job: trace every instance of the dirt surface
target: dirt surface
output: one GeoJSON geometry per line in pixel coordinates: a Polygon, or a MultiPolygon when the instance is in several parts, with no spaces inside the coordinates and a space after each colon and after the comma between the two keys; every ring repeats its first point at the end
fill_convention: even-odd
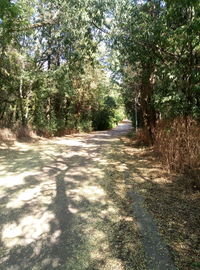
{"type": "Polygon", "coordinates": [[[106,269],[120,270],[127,269],[145,269],[143,262],[144,260],[142,250],[133,219],[121,210],[121,205],[116,204],[111,197],[107,189],[107,176],[104,169],[111,166],[103,153],[111,148],[113,143],[119,142],[119,137],[127,133],[130,129],[130,122],[119,125],[115,130],[96,132],[86,135],[76,135],[44,140],[34,143],[16,143],[12,145],[1,145],[0,158],[1,163],[0,184],[0,200],[1,204],[0,219],[1,233],[0,244],[0,270],[10,269],[14,270],[47,269],[85,270],[106,269]]]}
{"type": "MultiPolygon", "coordinates": [[[[0,208],[0,224],[1,228],[0,247],[0,270],[27,270],[59,269],[68,270],[137,270],[154,269],[149,267],[147,252],[143,246],[142,236],[143,232],[138,226],[137,216],[133,213],[135,197],[132,201],[128,194],[137,187],[138,193],[145,194],[139,186],[145,176],[140,171],[141,166],[147,166],[145,173],[149,173],[151,161],[138,162],[138,153],[144,150],[134,148],[134,160],[131,152],[133,148],[121,142],[120,138],[131,130],[130,122],[124,122],[114,129],[109,131],[95,132],[88,134],[80,134],[31,143],[2,144],[0,154],[0,208]]],[[[172,262],[169,252],[166,254],[166,262],[172,262]]],[[[160,269],[156,264],[155,269],[160,269]]]]}
{"type": "Polygon", "coordinates": [[[135,217],[138,224],[139,230],[140,228],[142,242],[145,254],[147,269],[150,270],[175,270],[176,268],[171,257],[171,255],[167,246],[160,235],[158,231],[157,225],[151,214],[148,212],[144,206],[144,197],[134,190],[129,193],[133,201],[133,214],[135,217]]]}
{"type": "Polygon", "coordinates": [[[128,181],[131,190],[136,191],[142,198],[142,204],[153,217],[157,225],[159,233],[162,237],[170,252],[177,269],[186,270],[195,270],[200,269],[200,236],[199,232],[200,224],[200,193],[198,190],[194,190],[190,184],[192,180],[192,176],[184,176],[167,172],[160,161],[160,158],[152,148],[149,148],[138,145],[134,137],[122,137],[123,143],[120,154],[118,152],[118,148],[113,149],[112,156],[115,156],[115,159],[126,160],[126,166],[129,173],[128,181]]]}

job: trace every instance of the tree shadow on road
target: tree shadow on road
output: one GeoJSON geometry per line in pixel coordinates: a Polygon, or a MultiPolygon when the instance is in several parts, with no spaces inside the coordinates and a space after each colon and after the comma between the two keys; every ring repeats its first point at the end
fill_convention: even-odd
{"type": "MultiPolygon", "coordinates": [[[[0,199],[1,205],[0,224],[2,233],[1,237],[0,260],[0,269],[28,269],[74,269],[66,267],[68,260],[72,261],[78,249],[82,248],[86,239],[80,228],[73,228],[73,220],[76,219],[75,214],[71,213],[69,209],[69,199],[67,196],[67,188],[77,187],[78,183],[66,183],[65,179],[67,172],[70,168],[66,159],[59,157],[61,160],[54,165],[46,166],[45,171],[35,175],[27,176],[23,178],[23,184],[15,185],[12,187],[5,187],[2,192],[2,195],[0,199]],[[66,165],[66,170],[58,169],[59,165],[66,165]]],[[[25,160],[20,166],[19,171],[26,170],[27,166],[25,160]]],[[[73,166],[79,165],[72,161],[73,166]]],[[[86,164],[88,161],[83,158],[81,157],[86,164]]],[[[79,217],[79,223],[83,222],[79,217]]],[[[23,161],[23,152],[21,158],[23,161]]]]}
{"type": "MultiPolygon", "coordinates": [[[[101,171],[97,169],[102,160],[101,149],[107,147],[112,139],[108,131],[98,135],[92,135],[87,139],[78,140],[77,146],[71,146],[59,145],[52,143],[48,146],[51,154],[44,152],[42,147],[24,151],[17,149],[1,152],[0,156],[6,177],[6,181],[2,180],[0,200],[1,204],[0,221],[1,232],[0,243],[0,269],[5,270],[35,270],[43,269],[88,270],[103,269],[110,259],[118,259],[126,264],[119,251],[110,255],[105,243],[108,239],[112,251],[114,247],[114,243],[117,238],[117,231],[122,228],[121,221],[112,220],[108,207],[110,202],[105,201],[103,190],[105,190],[101,184],[101,171]],[[98,243],[93,236],[94,230],[98,236],[98,243]],[[96,157],[99,161],[94,161],[96,157]]],[[[126,220],[126,227],[133,222],[126,220]]],[[[106,196],[109,197],[109,191],[106,196]]],[[[120,198],[116,197],[116,201],[120,198]]]]}

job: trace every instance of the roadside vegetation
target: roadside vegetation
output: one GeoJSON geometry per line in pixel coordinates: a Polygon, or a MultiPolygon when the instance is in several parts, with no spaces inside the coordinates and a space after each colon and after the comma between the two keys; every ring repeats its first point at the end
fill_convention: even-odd
{"type": "MultiPolygon", "coordinates": [[[[144,144],[139,143],[136,137],[133,139],[132,133],[131,136],[122,138],[124,145],[120,146],[121,152],[117,144],[113,149],[110,158],[111,160],[118,161],[118,165],[126,163],[126,167],[124,167],[124,177],[126,180],[127,190],[133,190],[144,196],[144,205],[154,217],[158,225],[160,234],[162,235],[171,253],[177,269],[192,270],[199,269],[200,265],[199,229],[200,219],[199,213],[200,209],[200,193],[193,183],[190,183],[195,180],[190,176],[171,172],[166,170],[152,147],[145,147],[144,144]]],[[[115,178],[113,174],[113,182],[115,178]]]]}
{"type": "Polygon", "coordinates": [[[123,77],[122,88],[122,92],[126,109],[127,112],[137,130],[138,141],[142,142],[146,145],[154,145],[156,151],[161,157],[163,163],[169,171],[184,174],[188,176],[188,185],[191,185],[195,190],[200,189],[200,138],[199,134],[200,126],[200,101],[199,74],[200,41],[198,33],[199,29],[200,7],[200,2],[195,0],[179,1],[153,1],[139,1],[134,4],[128,1],[122,1],[121,7],[116,10],[115,17],[116,22],[113,43],[113,65],[118,67],[118,73],[123,77]]]}
{"type": "MultiPolygon", "coordinates": [[[[37,0],[31,1],[14,1],[2,0],[0,4],[0,87],[1,91],[0,100],[0,127],[9,128],[18,137],[28,136],[32,130],[39,135],[49,137],[55,135],[63,135],[74,132],[113,128],[124,117],[122,101],[120,97],[119,88],[108,76],[104,64],[100,60],[103,56],[101,50],[103,41],[101,32],[96,25],[101,26],[105,20],[105,13],[109,5],[86,1],[65,1],[61,4],[60,0],[52,1],[43,1],[37,0]]],[[[0,132],[2,137],[5,130],[0,132]]]]}
{"type": "MultiPolygon", "coordinates": [[[[112,240],[108,243],[118,259],[122,260],[130,254],[130,260],[124,260],[123,268],[131,269],[138,256],[142,266],[144,260],[135,227],[134,220],[130,220],[130,211],[126,198],[128,189],[135,189],[145,197],[146,206],[156,219],[178,266],[182,270],[191,270],[200,268],[199,256],[200,252],[198,230],[200,226],[199,214],[200,176],[200,30],[200,0],[194,0],[61,0],[0,0],[0,143],[2,160],[12,153],[10,141],[50,138],[79,133],[111,129],[126,117],[132,121],[133,132],[129,139],[124,138],[125,143],[108,156],[108,167],[104,172],[106,178],[98,184],[115,204],[117,210],[115,218],[120,213],[118,223],[112,222],[113,229],[112,240]],[[130,234],[135,235],[137,254],[131,247],[130,234]],[[113,236],[118,229],[120,233],[119,240],[113,236]],[[117,167],[124,159],[121,169],[117,167]],[[115,245],[119,247],[115,251],[115,245]]],[[[15,153],[16,163],[9,160],[8,165],[18,167],[19,148],[15,153]]],[[[101,260],[96,264],[101,268],[101,260]]],[[[22,165],[25,157],[22,152],[22,165]]]]}

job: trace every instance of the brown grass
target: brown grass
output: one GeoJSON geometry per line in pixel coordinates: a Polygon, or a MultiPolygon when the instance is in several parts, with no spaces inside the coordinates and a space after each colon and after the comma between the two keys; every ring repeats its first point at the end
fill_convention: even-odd
{"type": "Polygon", "coordinates": [[[161,154],[163,164],[167,167],[169,171],[174,172],[190,175],[192,179],[192,183],[200,188],[200,125],[196,121],[189,117],[186,118],[180,117],[170,121],[160,121],[157,126],[155,130],[155,150],[161,154]]]}
{"type": "MultiPolygon", "coordinates": [[[[145,197],[145,205],[156,220],[159,227],[159,232],[164,238],[170,250],[177,267],[177,269],[186,270],[194,270],[200,269],[200,237],[199,233],[200,219],[199,213],[200,209],[200,192],[194,190],[190,188],[187,189],[183,183],[183,178],[181,175],[167,172],[164,167],[160,162],[159,156],[154,152],[152,148],[146,147],[139,147],[133,138],[122,138],[125,147],[123,148],[118,146],[113,154],[113,160],[119,158],[123,163],[125,160],[132,183],[132,189],[134,189],[145,197]]],[[[185,181],[190,181],[191,177],[185,176],[185,181]]]]}
{"type": "Polygon", "coordinates": [[[16,140],[16,136],[10,129],[6,128],[0,128],[0,141],[16,140]]]}
{"type": "Polygon", "coordinates": [[[149,137],[146,130],[143,128],[138,128],[136,132],[136,143],[139,145],[148,145],[150,144],[149,139],[149,137]]]}
{"type": "Polygon", "coordinates": [[[27,127],[20,126],[13,132],[15,132],[17,139],[26,138],[32,138],[36,136],[34,132],[29,128],[27,127]]]}
{"type": "Polygon", "coordinates": [[[24,139],[32,139],[37,137],[33,130],[31,128],[19,126],[13,129],[5,128],[0,128],[0,141],[2,142],[19,140],[24,139]]]}

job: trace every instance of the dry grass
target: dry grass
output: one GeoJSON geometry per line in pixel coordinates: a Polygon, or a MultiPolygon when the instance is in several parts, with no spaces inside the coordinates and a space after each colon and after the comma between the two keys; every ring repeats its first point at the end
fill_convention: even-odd
{"type": "Polygon", "coordinates": [[[16,135],[17,139],[26,138],[32,138],[36,137],[36,135],[30,128],[21,126],[19,127],[14,131],[16,135]]]}
{"type": "Polygon", "coordinates": [[[16,136],[10,129],[6,128],[0,128],[0,141],[2,141],[15,140],[16,138],[16,136]]]}
{"type": "Polygon", "coordinates": [[[139,145],[148,145],[150,144],[149,139],[149,137],[146,130],[143,128],[138,128],[136,132],[136,143],[139,145]]]}
{"type": "MultiPolygon", "coordinates": [[[[200,268],[200,240],[199,236],[200,216],[199,217],[200,206],[199,202],[200,198],[200,193],[197,189],[195,193],[193,189],[186,189],[184,183],[183,179],[180,174],[173,174],[166,171],[160,162],[160,158],[155,153],[152,148],[146,147],[138,147],[137,142],[129,138],[123,138],[124,146],[124,156],[122,152],[120,152],[118,147],[113,155],[113,159],[118,157],[122,160],[126,160],[129,173],[132,177],[132,188],[135,189],[145,197],[145,204],[147,208],[152,214],[156,220],[159,227],[159,232],[164,238],[170,250],[177,267],[177,269],[186,270],[196,270],[200,268]]],[[[191,178],[185,176],[185,180],[189,182],[191,178]]]]}
{"type": "Polygon", "coordinates": [[[161,121],[158,125],[155,131],[155,150],[161,154],[163,164],[167,167],[170,172],[175,172],[191,176],[191,184],[196,188],[200,188],[200,125],[196,121],[189,117],[185,118],[180,117],[172,121],[161,121]]]}
{"type": "Polygon", "coordinates": [[[6,142],[20,140],[22,139],[25,140],[35,139],[37,137],[33,130],[27,127],[17,126],[19,127],[15,127],[13,130],[8,128],[0,128],[0,142],[6,142]]]}

